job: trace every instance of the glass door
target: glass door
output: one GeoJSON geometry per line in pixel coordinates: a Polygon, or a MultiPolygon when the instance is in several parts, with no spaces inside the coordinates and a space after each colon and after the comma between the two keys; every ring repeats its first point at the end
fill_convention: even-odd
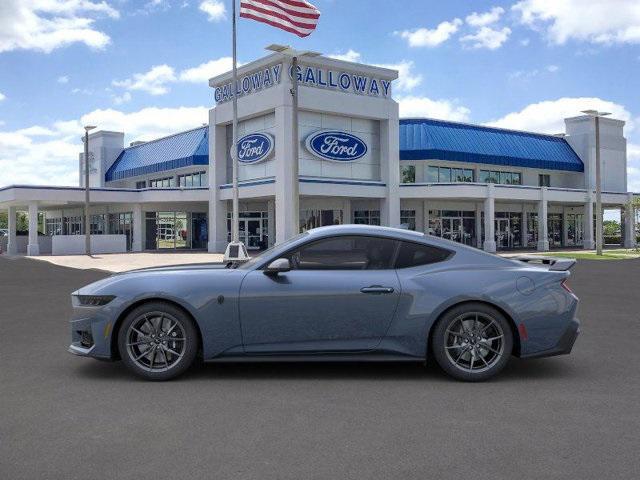
{"type": "Polygon", "coordinates": [[[495,221],[495,229],[496,245],[498,249],[509,249],[513,248],[513,236],[510,229],[510,222],[509,218],[496,218],[495,221]]]}
{"type": "Polygon", "coordinates": [[[261,248],[263,240],[262,235],[262,219],[246,219],[240,221],[240,238],[249,250],[257,250],[261,248]]]}
{"type": "Polygon", "coordinates": [[[579,246],[583,244],[583,230],[584,214],[567,214],[567,233],[568,245],[573,246],[579,246]]]}

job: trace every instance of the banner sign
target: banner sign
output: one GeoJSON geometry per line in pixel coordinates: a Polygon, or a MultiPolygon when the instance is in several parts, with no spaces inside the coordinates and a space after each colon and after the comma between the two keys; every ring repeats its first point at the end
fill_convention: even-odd
{"type": "Polygon", "coordinates": [[[367,153],[368,148],[365,142],[358,137],[349,133],[338,131],[328,130],[324,130],[309,135],[306,140],[306,147],[310,153],[321,159],[338,162],[353,162],[363,157],[367,153]]]}

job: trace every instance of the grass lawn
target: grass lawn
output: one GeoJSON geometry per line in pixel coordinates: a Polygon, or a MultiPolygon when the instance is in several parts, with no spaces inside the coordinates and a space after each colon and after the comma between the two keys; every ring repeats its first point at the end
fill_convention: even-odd
{"type": "Polygon", "coordinates": [[[547,253],[548,256],[555,257],[580,259],[591,260],[620,260],[640,258],[640,251],[632,249],[617,249],[615,250],[604,250],[602,256],[598,256],[595,252],[573,253],[557,252],[551,252],[547,253]]]}

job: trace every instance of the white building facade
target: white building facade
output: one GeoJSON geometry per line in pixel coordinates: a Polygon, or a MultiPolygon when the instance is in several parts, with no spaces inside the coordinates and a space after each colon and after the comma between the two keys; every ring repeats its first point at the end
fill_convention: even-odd
{"type": "MultiPolygon", "coordinates": [[[[392,98],[392,83],[397,77],[396,71],[322,57],[302,57],[297,75],[300,84],[298,138],[293,137],[292,71],[289,58],[276,53],[239,68],[238,97],[239,121],[240,237],[250,249],[260,249],[283,241],[303,230],[330,224],[363,223],[406,227],[489,250],[528,248],[544,251],[558,247],[594,248],[595,126],[593,118],[582,116],[566,119],[566,133],[554,136],[427,119],[399,119],[398,105],[392,98]],[[299,182],[299,225],[294,220],[295,182],[299,182]],[[294,162],[299,161],[299,179],[292,176],[294,162]],[[294,159],[294,141],[298,143],[299,157],[294,159]]],[[[193,249],[223,252],[229,240],[232,191],[232,94],[231,73],[209,80],[216,103],[209,113],[209,125],[153,141],[124,147],[124,132],[99,131],[90,135],[91,234],[104,251],[128,251],[193,249]]],[[[11,253],[73,253],[73,237],[83,233],[84,159],[79,160],[80,187],[13,186],[0,188],[0,207],[9,210],[9,233],[0,247],[11,253]],[[16,211],[28,211],[29,233],[16,231],[16,211]]],[[[620,242],[629,248],[636,240],[636,228],[630,203],[634,194],[627,192],[625,122],[604,118],[600,125],[604,206],[622,210],[623,228],[620,242]]]]}

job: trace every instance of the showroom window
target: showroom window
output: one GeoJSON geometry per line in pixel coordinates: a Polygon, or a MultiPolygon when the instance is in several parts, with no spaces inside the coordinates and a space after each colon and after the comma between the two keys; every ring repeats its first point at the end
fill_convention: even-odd
{"type": "Polygon", "coordinates": [[[207,175],[205,171],[200,171],[202,172],[197,172],[178,176],[178,185],[185,188],[202,187],[208,186],[208,182],[207,175]]]}
{"type": "Polygon", "coordinates": [[[479,179],[480,183],[489,183],[511,185],[522,185],[522,178],[521,173],[515,172],[495,171],[485,170],[481,170],[479,179]]]}
{"type": "Polygon", "coordinates": [[[354,213],[354,224],[374,225],[379,226],[380,224],[380,210],[355,210],[354,213]]]}
{"type": "Polygon", "coordinates": [[[159,179],[154,179],[149,181],[149,187],[152,188],[168,188],[175,187],[175,178],[173,177],[167,177],[159,179]]]}
{"type": "Polygon", "coordinates": [[[427,169],[427,182],[432,183],[468,183],[474,181],[474,175],[472,169],[429,166],[427,169]]]}
{"type": "Polygon", "coordinates": [[[416,210],[401,210],[401,214],[400,223],[407,228],[414,231],[416,230],[416,210]]]}
{"type": "Polygon", "coordinates": [[[549,187],[551,182],[550,181],[550,175],[548,174],[539,174],[539,186],[549,187]]]}
{"type": "Polygon", "coordinates": [[[288,255],[292,268],[299,270],[370,270],[391,269],[396,250],[397,242],[391,239],[367,236],[342,236],[323,239],[306,245],[288,255]]]}
{"type": "Polygon", "coordinates": [[[400,183],[416,183],[416,167],[412,165],[407,166],[400,166],[400,183]]]}
{"type": "Polygon", "coordinates": [[[142,189],[146,188],[146,181],[140,181],[136,182],[136,189],[142,189]]]}

